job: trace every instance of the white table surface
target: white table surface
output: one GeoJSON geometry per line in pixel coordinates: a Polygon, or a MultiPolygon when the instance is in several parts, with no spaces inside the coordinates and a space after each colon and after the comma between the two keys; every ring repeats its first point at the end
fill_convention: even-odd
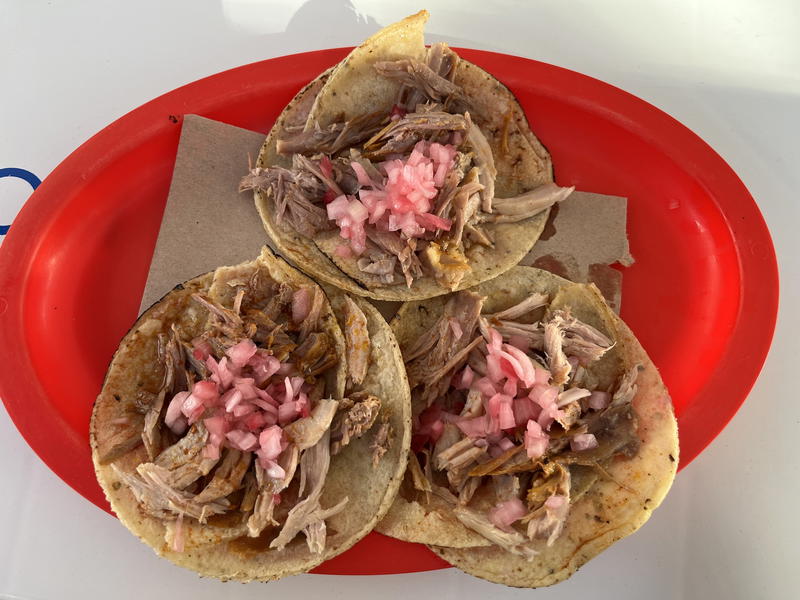
{"type": "MultiPolygon", "coordinates": [[[[0,0],[0,167],[25,168],[43,179],[61,160],[96,131],[141,103],[183,84],[238,65],[289,53],[355,44],[372,32],[424,6],[432,12],[428,33],[455,45],[500,51],[538,59],[594,76],[650,101],[698,133],[728,161],[757,200],[773,235],[781,271],[781,310],[773,346],[761,376],[739,413],[707,450],[678,476],[671,494],[642,530],[600,555],[566,583],[536,592],[494,586],[452,570],[380,577],[298,576],[266,586],[227,584],[202,579],[157,558],[108,515],[91,505],[49,471],[20,437],[4,410],[0,414],[0,597],[29,599],[262,598],[267,594],[296,597],[381,598],[623,598],[797,598],[800,594],[798,528],[800,406],[795,381],[800,315],[800,213],[796,196],[800,185],[800,5],[794,0],[531,1],[495,0],[403,4],[389,1],[301,0],[72,1],[0,0]]],[[[31,191],[24,181],[0,178],[0,225],[8,224],[31,191]]]]}

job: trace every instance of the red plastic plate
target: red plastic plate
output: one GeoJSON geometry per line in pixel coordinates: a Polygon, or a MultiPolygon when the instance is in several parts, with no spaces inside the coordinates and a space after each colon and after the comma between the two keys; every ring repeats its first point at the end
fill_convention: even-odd
{"type": "MultiPolygon", "coordinates": [[[[774,328],[778,297],[777,267],[771,240],[755,202],[731,168],[695,134],[655,107],[612,86],[574,72],[522,58],[464,49],[462,55],[493,73],[519,97],[535,131],[552,154],[559,184],[629,198],[629,237],[636,263],[625,271],[623,315],[659,367],[672,395],[680,426],[681,466],[685,466],[721,431],[746,397],[765,359],[774,328]]],[[[303,84],[346,55],[347,49],[333,49],[268,60],[227,71],[177,89],[125,115],[82,145],[49,175],[19,213],[0,251],[0,394],[17,427],[34,450],[64,480],[93,503],[109,510],[93,473],[87,439],[91,407],[115,347],[136,317],[171,177],[183,114],[192,113],[265,133],[283,107],[303,84]]],[[[445,566],[424,548],[372,534],[352,550],[323,565],[317,573],[368,574],[419,571],[445,566]]]]}

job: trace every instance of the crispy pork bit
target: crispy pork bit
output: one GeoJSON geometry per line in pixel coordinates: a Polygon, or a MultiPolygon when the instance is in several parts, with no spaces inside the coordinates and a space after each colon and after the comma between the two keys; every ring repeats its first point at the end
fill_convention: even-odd
{"type": "Polygon", "coordinates": [[[561,425],[565,431],[570,429],[577,423],[580,418],[582,411],[580,404],[576,401],[567,404],[561,409],[555,418],[555,421],[561,425]]]}
{"type": "Polygon", "coordinates": [[[336,454],[353,440],[362,436],[374,423],[380,412],[381,404],[380,399],[371,395],[358,396],[354,394],[353,399],[357,400],[348,410],[340,412],[331,427],[332,453],[336,454]]]}
{"type": "Polygon", "coordinates": [[[344,328],[348,373],[353,384],[360,385],[366,376],[370,354],[370,344],[367,319],[362,310],[350,296],[345,294],[344,312],[345,316],[344,328]]]}
{"type": "Polygon", "coordinates": [[[298,369],[305,377],[312,378],[317,377],[338,363],[338,359],[330,337],[326,332],[314,332],[308,334],[303,343],[292,352],[292,357],[298,369]]]}
{"type": "Polygon", "coordinates": [[[423,251],[422,256],[438,283],[442,286],[452,291],[456,290],[463,279],[470,269],[468,261],[463,251],[459,246],[453,245],[444,246],[435,242],[430,242],[423,251]]]}
{"type": "MultiPolygon", "coordinates": [[[[514,445],[497,456],[487,461],[475,466],[468,474],[472,477],[480,477],[486,475],[496,476],[504,473],[504,468],[515,462],[515,458],[519,456],[526,457],[524,451],[525,445],[514,445]]],[[[531,462],[526,459],[525,462],[531,462]]]]}

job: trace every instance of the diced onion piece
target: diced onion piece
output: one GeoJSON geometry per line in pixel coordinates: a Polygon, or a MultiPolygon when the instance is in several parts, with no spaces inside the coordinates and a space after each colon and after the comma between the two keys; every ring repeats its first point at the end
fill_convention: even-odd
{"type": "Polygon", "coordinates": [[[486,437],[487,433],[487,423],[488,419],[486,415],[468,419],[466,418],[456,422],[456,425],[467,437],[474,438],[486,437]]]}
{"type": "Polygon", "coordinates": [[[574,435],[570,441],[570,446],[573,451],[580,451],[592,449],[597,447],[598,443],[594,434],[588,433],[574,435]]]}
{"type": "Polygon", "coordinates": [[[213,349],[208,341],[199,337],[192,340],[193,352],[193,356],[198,360],[205,361],[212,353],[213,349]]]}
{"type": "Polygon", "coordinates": [[[242,451],[252,451],[259,447],[259,440],[253,433],[240,431],[241,430],[234,430],[227,433],[226,437],[232,447],[242,451]]]}
{"type": "Polygon", "coordinates": [[[515,522],[524,516],[527,512],[524,504],[518,497],[513,499],[499,503],[489,510],[487,515],[490,521],[497,527],[501,529],[506,530],[515,522]]]}
{"type": "Polygon", "coordinates": [[[177,392],[169,404],[165,416],[165,424],[175,433],[179,435],[185,432],[187,427],[187,421],[182,411],[183,404],[190,395],[188,391],[177,392]]]}
{"type": "Polygon", "coordinates": [[[279,426],[275,425],[263,430],[260,434],[258,440],[261,452],[263,455],[264,460],[277,460],[283,450],[281,442],[282,442],[283,432],[279,426]]]}
{"type": "Polygon", "coordinates": [[[590,395],[588,399],[588,404],[589,408],[596,410],[601,410],[608,406],[610,399],[610,395],[608,392],[598,391],[593,391],[590,395]]]}
{"type": "Polygon", "coordinates": [[[524,442],[527,454],[529,458],[534,459],[541,457],[547,449],[549,441],[549,436],[543,430],[537,421],[529,420],[527,424],[526,431],[524,437],[524,442]]]}
{"type": "Polygon", "coordinates": [[[250,339],[244,339],[235,345],[227,349],[226,353],[234,367],[240,368],[246,365],[256,352],[257,348],[253,341],[250,339]]]}
{"type": "Polygon", "coordinates": [[[467,364],[461,372],[456,374],[454,378],[453,387],[458,390],[462,390],[469,389],[472,384],[474,377],[474,372],[467,364]]]}
{"type": "Polygon", "coordinates": [[[506,437],[503,437],[497,444],[500,448],[504,452],[509,450],[514,447],[513,441],[506,437]]]}
{"type": "Polygon", "coordinates": [[[231,388],[222,395],[221,401],[224,405],[227,412],[233,412],[234,408],[241,403],[243,399],[243,395],[241,391],[235,388],[231,388]]]}

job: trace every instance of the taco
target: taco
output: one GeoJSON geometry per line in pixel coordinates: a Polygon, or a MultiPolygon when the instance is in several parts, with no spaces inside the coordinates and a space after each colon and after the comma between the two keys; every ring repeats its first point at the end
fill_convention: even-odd
{"type": "Polygon", "coordinates": [[[429,13],[422,11],[376,33],[339,63],[302,89],[281,114],[264,143],[255,168],[242,180],[241,190],[254,189],[256,204],[267,232],[284,255],[305,272],[351,293],[383,300],[423,299],[470,287],[500,274],[520,262],[541,234],[551,205],[566,198],[573,189],[554,185],[550,156],[531,131],[524,113],[512,93],[490,74],[460,57],[441,42],[426,49],[422,33],[429,13]]]}
{"type": "Polygon", "coordinates": [[[332,304],[320,287],[265,248],[258,260],[231,267],[223,267],[180,285],[144,313],[123,340],[114,357],[93,410],[90,435],[95,473],[116,515],[125,526],[160,555],[181,566],[224,580],[270,580],[306,571],[349,548],[372,529],[391,504],[405,468],[410,437],[410,404],[400,353],[387,322],[367,302],[336,292],[332,304]]]}
{"type": "Polygon", "coordinates": [[[412,396],[413,432],[409,466],[396,501],[377,530],[400,539],[429,544],[436,553],[455,566],[483,579],[521,587],[541,587],[559,582],[612,543],[638,529],[661,502],[674,479],[678,457],[677,428],[669,395],[650,359],[624,323],[612,312],[594,285],[575,284],[540,269],[517,266],[495,279],[446,297],[404,304],[391,324],[405,359],[412,396]]]}

